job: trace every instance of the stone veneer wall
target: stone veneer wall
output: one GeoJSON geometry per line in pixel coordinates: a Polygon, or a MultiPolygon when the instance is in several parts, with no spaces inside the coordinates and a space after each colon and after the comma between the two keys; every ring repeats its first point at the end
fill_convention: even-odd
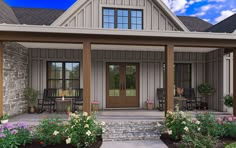
{"type": "Polygon", "coordinates": [[[7,113],[11,116],[17,115],[23,113],[27,111],[27,102],[24,98],[23,94],[24,90],[28,85],[29,79],[29,53],[28,49],[21,45],[17,43],[4,43],[3,50],[3,81],[3,111],[7,113]]]}

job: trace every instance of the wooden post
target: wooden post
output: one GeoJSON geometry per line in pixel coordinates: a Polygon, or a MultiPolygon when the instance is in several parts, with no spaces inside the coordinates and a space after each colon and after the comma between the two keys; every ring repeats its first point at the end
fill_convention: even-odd
{"type": "Polygon", "coordinates": [[[0,116],[4,115],[3,114],[3,42],[0,41],[0,116]]]}
{"type": "Polygon", "coordinates": [[[236,73],[236,49],[234,49],[233,52],[233,115],[236,116],[236,75],[235,77],[236,73]]]}
{"type": "Polygon", "coordinates": [[[88,113],[90,116],[91,112],[91,43],[87,41],[83,42],[83,111],[88,113]]]}
{"type": "Polygon", "coordinates": [[[168,111],[173,111],[174,109],[174,92],[173,94],[174,76],[174,46],[170,44],[169,44],[165,46],[165,82],[166,86],[165,91],[165,117],[167,112],[168,111]]]}

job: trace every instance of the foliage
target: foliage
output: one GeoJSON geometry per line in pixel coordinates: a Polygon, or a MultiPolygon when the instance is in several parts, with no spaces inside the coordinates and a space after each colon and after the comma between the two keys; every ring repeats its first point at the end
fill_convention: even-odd
{"type": "Polygon", "coordinates": [[[0,128],[0,147],[3,148],[16,148],[20,146],[25,146],[27,143],[31,143],[31,139],[32,139],[30,132],[27,126],[23,123],[19,123],[15,125],[13,125],[9,123],[6,124],[5,124],[1,127],[0,128]]]}
{"type": "Polygon", "coordinates": [[[101,136],[102,134],[102,126],[106,123],[102,122],[102,123],[97,122],[94,116],[87,116],[89,115],[85,112],[83,113],[69,113],[69,121],[65,121],[63,122],[58,118],[46,118],[41,121],[39,125],[36,129],[35,138],[38,139],[40,144],[44,146],[59,144],[63,143],[70,144],[71,144],[76,147],[88,147],[92,144],[97,141],[97,136],[101,136]]]}
{"type": "Polygon", "coordinates": [[[223,117],[223,119],[220,119],[219,117],[218,122],[218,123],[223,125],[225,130],[225,132],[224,136],[228,136],[234,138],[236,138],[236,117],[230,116],[227,116],[223,117]]]}
{"type": "Polygon", "coordinates": [[[71,143],[71,144],[80,148],[88,147],[97,140],[97,136],[102,135],[102,127],[105,123],[104,122],[100,123],[97,122],[94,115],[90,116],[85,112],[83,113],[71,113],[70,116],[71,119],[70,119],[69,123],[65,132],[66,138],[67,136],[66,143],[71,143]]]}
{"type": "Polygon", "coordinates": [[[210,84],[206,83],[203,83],[199,85],[198,88],[199,93],[204,96],[208,96],[214,93],[214,89],[210,84]]]}
{"type": "Polygon", "coordinates": [[[211,136],[212,135],[205,134],[207,135],[202,134],[201,123],[203,123],[197,120],[192,120],[192,122],[188,122],[188,124],[186,126],[185,131],[186,131],[182,138],[181,145],[184,147],[205,148],[212,148],[213,146],[216,142],[216,138],[211,136]]]}
{"type": "Polygon", "coordinates": [[[5,120],[9,119],[9,115],[6,113],[4,113],[0,118],[0,120],[5,120]]]}
{"type": "Polygon", "coordinates": [[[32,88],[26,88],[24,91],[24,95],[25,97],[28,101],[30,107],[36,106],[35,105],[35,104],[37,100],[38,94],[39,96],[39,91],[35,90],[32,88]]]}
{"type": "Polygon", "coordinates": [[[233,107],[233,96],[231,95],[226,95],[224,98],[224,104],[228,107],[233,107]]]}
{"type": "Polygon", "coordinates": [[[213,115],[207,112],[201,114],[197,114],[196,118],[201,122],[200,126],[202,135],[210,135],[214,137],[220,137],[224,135],[225,133],[224,126],[222,124],[218,124],[217,118],[213,115]]]}
{"type": "Polygon", "coordinates": [[[185,134],[185,130],[183,129],[187,126],[185,125],[190,121],[189,117],[184,114],[184,112],[180,111],[179,112],[178,106],[176,108],[176,112],[174,112],[168,111],[166,117],[166,119],[164,123],[166,128],[167,128],[167,131],[171,138],[175,140],[181,140],[182,135],[185,134]]]}
{"type": "Polygon", "coordinates": [[[231,144],[230,144],[225,147],[226,148],[235,148],[236,146],[236,142],[231,144]]]}
{"type": "Polygon", "coordinates": [[[63,131],[64,133],[65,129],[65,128],[61,120],[58,119],[60,118],[44,118],[40,123],[36,129],[35,135],[34,136],[39,140],[40,144],[44,146],[49,145],[61,144],[64,137],[63,131]]]}

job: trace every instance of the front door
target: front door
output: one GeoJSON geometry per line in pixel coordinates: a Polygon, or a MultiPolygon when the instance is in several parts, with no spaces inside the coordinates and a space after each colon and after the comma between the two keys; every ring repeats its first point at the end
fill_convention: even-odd
{"type": "Polygon", "coordinates": [[[106,107],[109,108],[122,108],[135,107],[139,107],[139,65],[135,63],[107,63],[106,68],[106,96],[106,107]]]}

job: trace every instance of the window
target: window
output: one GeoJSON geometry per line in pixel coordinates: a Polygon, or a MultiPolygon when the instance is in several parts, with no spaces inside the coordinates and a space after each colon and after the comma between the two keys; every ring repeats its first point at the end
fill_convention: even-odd
{"type": "MultiPolygon", "coordinates": [[[[175,87],[190,88],[191,88],[192,84],[191,82],[192,80],[192,68],[191,64],[185,63],[187,64],[183,63],[175,63],[174,66],[174,83],[175,87]]],[[[165,64],[163,64],[163,80],[164,80],[163,82],[165,88],[165,64]]]]}
{"type": "Polygon", "coordinates": [[[143,28],[143,12],[142,10],[128,9],[121,9],[107,8],[103,8],[103,28],[108,28],[112,29],[116,28],[121,29],[127,29],[142,30],[143,28]]]}
{"type": "Polygon", "coordinates": [[[80,88],[80,63],[78,62],[48,62],[47,77],[47,88],[55,88],[59,90],[58,93],[59,93],[58,96],[61,96],[62,90],[65,90],[65,96],[73,96],[74,92],[73,93],[73,89],[80,88]]]}

